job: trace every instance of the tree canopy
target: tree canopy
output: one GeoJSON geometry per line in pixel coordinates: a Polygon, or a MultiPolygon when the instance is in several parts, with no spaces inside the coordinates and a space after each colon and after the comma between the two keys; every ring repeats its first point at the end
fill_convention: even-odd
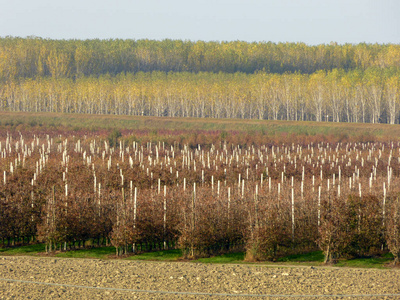
{"type": "Polygon", "coordinates": [[[33,37],[23,38],[6,37],[0,39],[0,79],[31,78],[39,76],[45,76],[74,78],[85,76],[107,74],[115,75],[120,73],[160,71],[167,72],[222,72],[231,73],[240,72],[249,74],[261,71],[272,73],[298,72],[308,74],[321,70],[341,69],[346,70],[376,68],[391,68],[398,69],[400,65],[400,44],[349,44],[339,45],[334,43],[309,46],[303,43],[277,43],[267,42],[251,43],[239,41],[229,42],[214,42],[171,40],[156,41],[152,40],[52,40],[33,37]]]}
{"type": "Polygon", "coordinates": [[[249,118],[283,120],[305,120],[345,122],[399,123],[400,44],[349,44],[341,45],[335,44],[311,46],[301,43],[280,43],[214,42],[170,40],[52,40],[33,37],[27,38],[0,37],[0,110],[11,111],[41,111],[75,113],[116,114],[162,116],[228,118],[249,118]]]}

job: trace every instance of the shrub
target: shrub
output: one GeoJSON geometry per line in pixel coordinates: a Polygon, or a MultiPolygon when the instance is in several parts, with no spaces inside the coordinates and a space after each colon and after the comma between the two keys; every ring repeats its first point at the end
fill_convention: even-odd
{"type": "Polygon", "coordinates": [[[400,202],[398,196],[393,202],[389,211],[387,215],[386,224],[386,240],[389,250],[393,254],[394,258],[394,265],[400,265],[400,202]]]}
{"type": "Polygon", "coordinates": [[[122,136],[121,131],[117,130],[118,129],[113,129],[109,134],[107,138],[109,143],[110,147],[117,147],[119,146],[118,143],[120,137],[122,136]]]}

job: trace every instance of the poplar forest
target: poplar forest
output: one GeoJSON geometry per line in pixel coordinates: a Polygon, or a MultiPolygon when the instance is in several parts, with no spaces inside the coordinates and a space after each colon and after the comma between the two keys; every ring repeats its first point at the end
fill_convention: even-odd
{"type": "Polygon", "coordinates": [[[0,37],[0,243],[4,248],[44,242],[47,253],[113,245],[117,256],[131,255],[156,250],[180,249],[186,259],[244,251],[246,261],[276,260],[286,255],[323,251],[326,263],[333,263],[341,259],[391,255],[395,264],[400,264],[400,174],[399,105],[400,45],[336,44],[310,46],[300,43],[195,42],[172,40],[50,40],[33,37],[23,38],[0,37]]]}
{"type": "Polygon", "coordinates": [[[340,45],[333,43],[328,45],[308,46],[302,43],[279,43],[213,42],[169,40],[158,41],[142,40],[51,40],[32,37],[22,38],[5,37],[0,39],[0,110],[14,112],[49,112],[184,117],[265,119],[272,120],[297,120],[341,122],[399,123],[399,86],[400,46],[396,44],[350,44],[340,45]]]}

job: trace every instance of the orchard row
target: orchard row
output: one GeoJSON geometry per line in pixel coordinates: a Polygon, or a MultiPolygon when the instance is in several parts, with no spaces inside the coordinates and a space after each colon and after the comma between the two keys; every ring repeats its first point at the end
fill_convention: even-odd
{"type": "Polygon", "coordinates": [[[391,251],[398,261],[400,250],[400,205],[398,201],[400,168],[400,144],[396,142],[362,143],[270,143],[241,146],[221,140],[218,144],[190,146],[176,142],[137,142],[127,138],[113,141],[102,137],[90,136],[55,135],[25,136],[13,132],[0,141],[0,171],[3,177],[0,186],[0,238],[5,245],[45,241],[47,251],[67,250],[87,244],[114,244],[117,254],[180,247],[188,257],[245,249],[248,260],[273,259],[285,253],[302,252],[321,248],[325,253],[327,262],[343,256],[360,256],[382,254],[391,251]]]}

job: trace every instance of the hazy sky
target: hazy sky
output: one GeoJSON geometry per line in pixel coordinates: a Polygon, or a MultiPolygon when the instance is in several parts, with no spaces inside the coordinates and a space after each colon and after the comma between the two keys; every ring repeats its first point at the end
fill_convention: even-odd
{"type": "Polygon", "coordinates": [[[17,36],[24,37],[33,35],[45,38],[60,39],[90,39],[95,38],[106,39],[110,38],[135,39],[171,39],[215,41],[223,41],[242,40],[246,41],[303,42],[313,45],[335,41],[339,43],[400,43],[400,0],[201,0],[197,1],[185,0],[62,0],[0,0],[0,36],[17,36]]]}

